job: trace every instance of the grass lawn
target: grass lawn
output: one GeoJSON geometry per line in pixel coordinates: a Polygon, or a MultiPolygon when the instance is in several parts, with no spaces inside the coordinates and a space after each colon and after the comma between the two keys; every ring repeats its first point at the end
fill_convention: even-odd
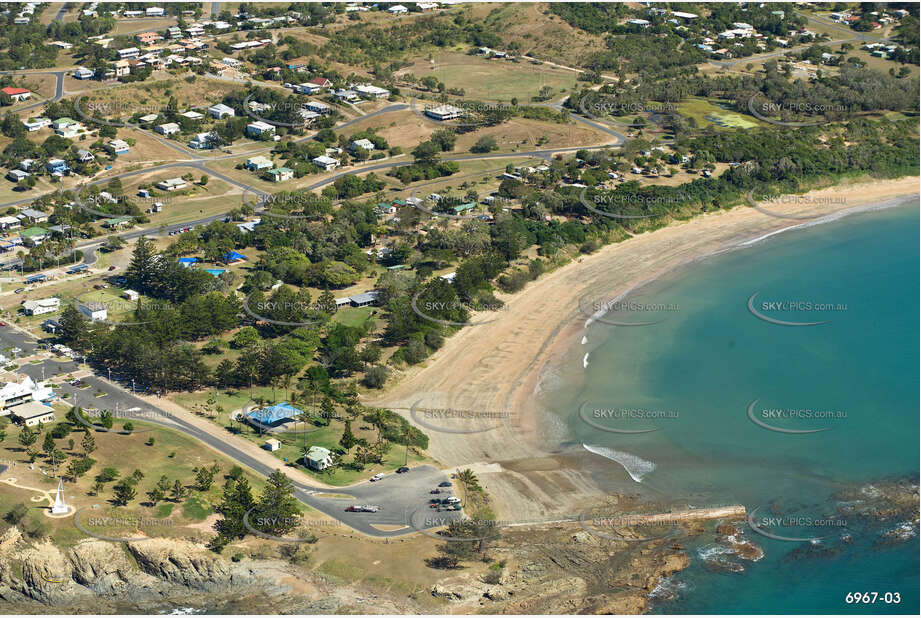
{"type": "MultiPolygon", "coordinates": [[[[134,419],[135,432],[130,435],[93,431],[96,448],[89,456],[97,463],[75,483],[65,483],[66,502],[79,510],[86,508],[79,517],[80,523],[93,533],[131,538],[141,533],[151,536],[200,536],[203,541],[214,535],[208,526],[189,528],[210,516],[221,495],[224,477],[234,463],[182,433],[134,419]],[[112,501],[116,481],[107,481],[97,496],[92,489],[98,475],[107,467],[115,468],[119,479],[129,477],[137,469],[144,475],[136,484],[137,495],[125,506],[116,506],[112,501]],[[171,481],[178,479],[187,489],[188,495],[177,501],[168,500],[155,506],[149,503],[146,494],[163,475],[171,481]],[[194,488],[194,467],[209,467],[217,462],[220,469],[210,489],[202,492],[194,488]],[[143,522],[101,522],[91,519],[106,516],[127,520],[143,518],[143,522]],[[146,444],[151,437],[154,445],[146,444]]],[[[0,510],[4,515],[20,502],[27,506],[25,530],[47,533],[59,546],[68,547],[87,535],[73,526],[73,517],[53,519],[43,516],[48,503],[32,501],[39,492],[14,488],[4,484],[0,488],[0,510]]],[[[3,478],[15,477],[18,484],[31,488],[54,491],[56,480],[48,462],[40,455],[33,470],[29,470],[27,454],[18,442],[20,426],[9,424],[5,429],[7,436],[0,448],[0,460],[16,464],[4,472],[3,478]]],[[[82,456],[83,431],[75,431],[55,443],[68,459],[82,456]],[[69,440],[74,440],[74,448],[69,447],[69,440]]],[[[257,496],[264,485],[264,480],[248,471],[244,471],[257,496]]],[[[57,411],[58,421],[64,421],[63,408],[57,411]]],[[[116,428],[124,424],[116,420],[116,428]]],[[[41,436],[35,445],[44,442],[41,436]]]]}
{"type": "Polygon", "coordinates": [[[488,60],[481,56],[471,56],[461,53],[435,53],[431,62],[427,59],[419,59],[405,71],[418,77],[433,76],[450,88],[464,89],[466,97],[488,101],[517,99],[522,103],[531,102],[531,97],[538,94],[543,87],[549,86],[556,97],[576,86],[576,73],[541,65],[533,65],[526,61],[514,62],[498,59],[488,60]]]}
{"type": "Polygon", "coordinates": [[[348,326],[357,327],[361,325],[366,319],[374,311],[374,307],[353,307],[347,306],[345,307],[340,307],[333,316],[332,320],[336,322],[340,322],[348,326]]]}
{"type": "MultiPolygon", "coordinates": [[[[403,465],[406,454],[405,447],[392,444],[382,464],[369,464],[364,470],[360,471],[340,467],[329,473],[318,473],[306,468],[301,460],[305,446],[321,446],[337,451],[344,426],[344,421],[333,420],[329,426],[300,422],[288,432],[260,432],[248,425],[237,422],[233,422],[233,429],[229,428],[228,414],[250,404],[254,398],[262,397],[269,401],[287,401],[284,389],[276,389],[274,395],[270,387],[255,387],[251,398],[249,389],[219,392],[214,401],[225,410],[224,414],[214,415],[209,412],[208,399],[214,395],[214,391],[200,391],[196,393],[177,393],[169,396],[172,400],[186,408],[202,414],[216,424],[264,448],[266,439],[275,438],[281,442],[281,448],[272,454],[280,459],[325,483],[336,486],[348,485],[367,478],[380,471],[391,471],[403,465]]],[[[377,441],[377,431],[359,417],[352,421],[352,431],[357,438],[364,438],[372,443],[377,441]]],[[[410,463],[428,461],[427,457],[410,449],[408,459],[410,463]]],[[[306,411],[312,410],[310,402],[296,406],[306,411]]],[[[316,397],[316,405],[319,410],[320,397],[316,397]]]]}
{"type": "Polygon", "coordinates": [[[761,125],[760,121],[734,112],[725,110],[711,102],[703,99],[692,98],[681,101],[678,105],[678,111],[686,117],[695,119],[699,128],[703,128],[711,125],[717,128],[727,128],[731,129],[740,128],[753,128],[761,125]],[[729,126],[721,127],[714,122],[715,119],[729,126]]]}

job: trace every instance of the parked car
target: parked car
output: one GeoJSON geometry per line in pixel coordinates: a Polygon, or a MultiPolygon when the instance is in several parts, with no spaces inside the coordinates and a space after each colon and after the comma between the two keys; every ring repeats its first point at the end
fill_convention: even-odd
{"type": "Polygon", "coordinates": [[[439,494],[441,493],[441,489],[440,489],[437,488],[430,491],[431,494],[439,494]]]}
{"type": "Polygon", "coordinates": [[[108,271],[112,271],[116,270],[116,266],[113,265],[108,268],[108,271]]]}
{"type": "Polygon", "coordinates": [[[15,290],[14,291],[15,294],[19,294],[25,291],[25,288],[19,288],[15,290]]]}
{"type": "Polygon", "coordinates": [[[452,485],[453,484],[448,481],[446,481],[439,483],[438,487],[451,487],[452,485]]]}
{"type": "Polygon", "coordinates": [[[405,473],[409,471],[409,468],[405,466],[402,466],[396,470],[396,473],[400,474],[405,473]]]}
{"type": "Polygon", "coordinates": [[[379,473],[377,474],[376,474],[370,478],[370,481],[373,482],[380,480],[384,478],[384,474],[383,473],[379,473]]]}

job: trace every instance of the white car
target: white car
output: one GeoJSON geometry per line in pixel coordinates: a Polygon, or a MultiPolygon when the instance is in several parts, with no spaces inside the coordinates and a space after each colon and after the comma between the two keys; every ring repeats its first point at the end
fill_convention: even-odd
{"type": "Polygon", "coordinates": [[[370,480],[372,482],[378,481],[384,478],[384,474],[382,473],[378,473],[371,477],[370,480]]]}

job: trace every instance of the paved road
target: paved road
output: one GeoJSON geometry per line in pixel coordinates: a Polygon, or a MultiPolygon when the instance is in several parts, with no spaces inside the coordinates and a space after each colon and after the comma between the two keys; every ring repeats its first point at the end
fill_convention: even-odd
{"type": "Polygon", "coordinates": [[[55,21],[62,21],[68,10],[67,4],[66,2],[62,4],[60,9],[55,17],[55,21]]]}
{"type": "MultiPolygon", "coordinates": [[[[426,465],[414,467],[406,474],[389,474],[381,481],[373,483],[367,481],[345,488],[328,489],[295,482],[295,495],[300,501],[356,530],[374,537],[395,537],[416,532],[413,523],[420,528],[434,528],[441,524],[426,525],[425,516],[436,515],[450,520],[462,517],[460,512],[437,512],[428,507],[429,492],[441,482],[449,480],[446,473],[434,467],[426,465]],[[378,513],[349,513],[344,508],[353,505],[376,505],[382,507],[378,513]],[[317,494],[347,494],[353,498],[343,499],[318,496],[317,494]],[[394,530],[378,530],[372,524],[407,527],[394,530]]],[[[207,432],[133,395],[130,381],[123,385],[92,375],[82,378],[87,387],[79,388],[66,383],[54,387],[58,394],[68,393],[69,397],[63,400],[82,407],[118,412],[118,417],[145,421],[177,430],[210,446],[228,458],[268,477],[274,469],[235,447],[230,441],[207,432]]],[[[82,366],[76,360],[58,361],[48,359],[38,363],[26,363],[18,370],[37,381],[74,372],[82,366]]],[[[0,327],[0,351],[16,346],[23,350],[22,356],[35,353],[38,344],[34,339],[11,327],[0,327]]],[[[283,469],[286,465],[279,460],[278,468],[283,469]]],[[[100,373],[105,374],[105,368],[97,368],[100,373]]]]}

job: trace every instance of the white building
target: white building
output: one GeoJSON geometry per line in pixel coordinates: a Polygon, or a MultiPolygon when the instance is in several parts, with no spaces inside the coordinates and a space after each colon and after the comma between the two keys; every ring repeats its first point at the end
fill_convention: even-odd
{"type": "Polygon", "coordinates": [[[177,177],[164,180],[157,182],[155,186],[161,190],[170,191],[181,189],[185,187],[187,183],[182,179],[177,177]]]}
{"type": "Polygon", "coordinates": [[[221,119],[227,116],[234,117],[235,113],[234,109],[224,104],[220,103],[208,108],[208,111],[211,116],[216,119],[221,119]]]}
{"type": "Polygon", "coordinates": [[[362,139],[351,141],[350,148],[352,150],[363,149],[369,151],[373,151],[375,148],[373,142],[365,138],[362,139]]]}
{"type": "Polygon", "coordinates": [[[60,306],[60,299],[55,297],[50,298],[34,300],[28,300],[23,302],[23,310],[26,315],[40,315],[57,311],[60,306]]]}
{"type": "Polygon", "coordinates": [[[336,168],[340,165],[339,161],[333,158],[329,157],[325,155],[322,155],[312,159],[313,163],[322,169],[326,171],[330,171],[336,168]]]}
{"type": "Polygon", "coordinates": [[[366,84],[354,86],[353,90],[362,96],[380,99],[389,97],[390,94],[389,90],[372,85],[366,84]]]}
{"type": "Polygon", "coordinates": [[[246,130],[247,135],[257,137],[267,133],[274,133],[275,127],[272,125],[262,121],[256,121],[247,125],[246,130]]]}
{"type": "Polygon", "coordinates": [[[176,123],[165,123],[155,127],[155,132],[159,133],[165,136],[171,135],[180,131],[180,126],[176,123]]]}
{"type": "Polygon", "coordinates": [[[53,391],[43,383],[36,383],[28,376],[22,375],[18,381],[8,382],[0,388],[0,416],[8,414],[7,408],[32,401],[44,401],[53,397],[54,395],[53,391]]]}
{"type": "Polygon", "coordinates": [[[107,320],[107,308],[103,303],[95,302],[88,302],[79,306],[79,310],[89,319],[94,322],[97,321],[103,321],[107,320]]]}

